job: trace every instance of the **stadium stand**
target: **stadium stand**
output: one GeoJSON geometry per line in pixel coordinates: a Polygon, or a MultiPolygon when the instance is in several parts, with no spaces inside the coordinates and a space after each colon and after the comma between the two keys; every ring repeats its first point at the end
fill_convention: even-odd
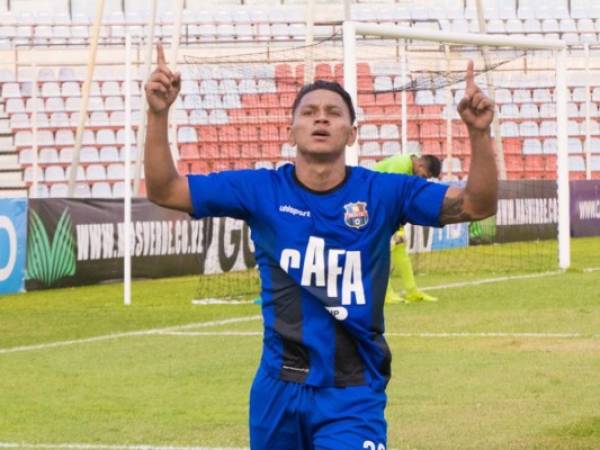
{"type": "MultiPolygon", "coordinates": [[[[274,167],[292,158],[295,150],[286,145],[287,109],[304,74],[301,63],[251,64],[252,72],[225,66],[187,64],[181,66],[183,77],[181,93],[174,115],[181,170],[205,172],[222,168],[247,167],[274,167]]],[[[21,188],[33,185],[32,118],[36,110],[38,156],[37,195],[62,196],[74,145],[85,72],[82,67],[58,66],[37,68],[0,69],[0,94],[4,108],[0,120],[0,136],[11,135],[9,151],[0,153],[2,165],[16,170],[21,188]],[[38,100],[33,100],[33,74],[37,82],[38,100]]],[[[78,196],[109,196],[123,194],[124,86],[121,67],[103,63],[96,68],[80,159],[83,166],[79,174],[78,196]]],[[[503,138],[508,138],[505,152],[536,164],[540,155],[556,155],[556,115],[551,78],[524,75],[499,80],[495,91],[503,138]]],[[[194,45],[204,42],[261,44],[267,41],[303,41],[305,30],[303,3],[273,8],[249,7],[236,2],[213,10],[188,9],[183,12],[182,45],[194,45]]],[[[551,0],[546,2],[494,0],[484,4],[487,32],[506,35],[537,35],[562,38],[574,46],[597,43],[600,30],[600,7],[576,0],[551,0]]],[[[391,91],[404,85],[398,63],[376,62],[359,68],[359,107],[362,119],[359,131],[360,164],[370,167],[376,160],[401,151],[400,96],[391,91]]],[[[19,45],[46,48],[88,46],[91,11],[80,6],[70,15],[63,11],[19,13],[8,11],[0,12],[0,49],[12,49],[19,45]]],[[[428,26],[457,31],[478,31],[474,1],[447,1],[443,8],[413,7],[387,2],[351,5],[353,19],[417,26],[428,26]]],[[[448,110],[444,89],[408,92],[408,151],[427,151],[444,158],[446,150],[445,118],[448,110]]],[[[581,178],[585,168],[585,79],[570,79],[569,128],[572,178],[581,178]]],[[[126,31],[140,37],[146,32],[147,18],[143,12],[112,10],[106,12],[99,45],[122,47],[126,31]]],[[[444,160],[444,166],[461,178],[469,166],[465,131],[451,106],[453,158],[444,160]]],[[[595,76],[591,78],[591,148],[594,153],[600,151],[600,127],[596,117],[600,95],[595,76]]],[[[160,16],[157,38],[169,43],[174,15],[170,10],[160,16]]],[[[341,65],[317,62],[316,77],[341,80],[341,65]]],[[[142,77],[139,72],[132,86],[134,98],[134,139],[140,114],[142,77]]],[[[317,36],[330,36],[335,26],[317,25],[317,36]]],[[[554,178],[551,165],[537,166],[545,178],[554,178]]],[[[597,155],[589,160],[594,177],[599,178],[597,155]]],[[[509,178],[521,178],[518,163],[508,173],[509,178]]],[[[452,103],[460,101],[462,89],[454,89],[452,103]]]]}

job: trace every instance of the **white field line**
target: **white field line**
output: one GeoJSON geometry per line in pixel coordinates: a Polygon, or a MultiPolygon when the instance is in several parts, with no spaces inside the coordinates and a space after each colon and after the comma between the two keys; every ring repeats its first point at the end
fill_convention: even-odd
{"type": "Polygon", "coordinates": [[[600,271],[600,267],[591,267],[583,269],[583,272],[587,272],[585,273],[600,271]]]}
{"type": "Polygon", "coordinates": [[[41,350],[51,348],[90,343],[135,336],[142,336],[156,334],[160,334],[164,332],[174,331],[195,328],[211,327],[258,320],[262,317],[256,314],[255,316],[247,316],[207,322],[200,322],[171,327],[150,329],[105,335],[79,339],[24,346],[0,349],[0,354],[41,350]]]}
{"type": "Polygon", "coordinates": [[[164,446],[148,445],[144,444],[140,445],[118,445],[96,444],[72,443],[48,444],[15,443],[5,442],[0,442],[0,448],[5,449],[50,449],[73,450],[250,450],[246,448],[212,447],[200,447],[178,446],[164,446]]]}
{"type": "Polygon", "coordinates": [[[565,271],[553,271],[549,272],[544,272],[535,274],[519,275],[500,277],[478,280],[453,283],[420,288],[422,291],[445,289],[472,286],[508,281],[524,279],[538,278],[563,274],[565,271]]]}
{"type": "MultiPolygon", "coordinates": [[[[430,333],[403,333],[392,332],[384,334],[387,337],[407,337],[430,338],[446,338],[463,337],[468,338],[472,337],[476,338],[483,337],[502,338],[506,337],[529,338],[556,338],[565,339],[588,338],[595,338],[600,337],[600,335],[587,335],[579,333],[541,333],[519,332],[452,332],[430,333]]],[[[222,331],[211,332],[179,331],[167,331],[159,333],[164,335],[193,337],[198,336],[262,336],[262,332],[244,332],[222,331]]]]}
{"type": "Polygon", "coordinates": [[[197,305],[241,305],[254,304],[254,300],[233,300],[213,298],[207,298],[203,299],[195,299],[191,301],[192,304],[197,305]]]}
{"type": "Polygon", "coordinates": [[[206,332],[180,331],[167,331],[159,333],[162,335],[175,336],[261,336],[264,334],[261,332],[244,332],[228,331],[206,332]]]}

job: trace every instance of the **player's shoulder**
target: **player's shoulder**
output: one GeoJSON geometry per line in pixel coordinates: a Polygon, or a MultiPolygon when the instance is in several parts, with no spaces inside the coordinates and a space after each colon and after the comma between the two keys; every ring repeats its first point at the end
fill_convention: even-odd
{"type": "Polygon", "coordinates": [[[359,166],[357,166],[352,168],[354,176],[357,180],[368,181],[390,180],[390,181],[403,179],[408,177],[406,175],[397,173],[385,172],[359,166]]]}

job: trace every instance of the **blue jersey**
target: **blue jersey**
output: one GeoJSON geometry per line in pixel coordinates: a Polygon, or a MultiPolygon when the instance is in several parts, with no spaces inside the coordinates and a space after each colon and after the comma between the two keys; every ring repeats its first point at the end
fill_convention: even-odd
{"type": "Polygon", "coordinates": [[[384,337],[383,305],[390,265],[389,239],[399,226],[407,222],[429,226],[439,226],[439,214],[447,186],[428,182],[418,177],[373,172],[359,167],[348,168],[344,182],[328,192],[315,192],[302,185],[296,177],[294,165],[288,164],[277,170],[250,170],[228,171],[206,175],[190,175],[188,179],[194,217],[227,216],[244,220],[250,227],[260,274],[264,332],[261,365],[270,375],[283,380],[325,387],[370,384],[373,388],[383,390],[390,376],[391,355],[384,337]]]}

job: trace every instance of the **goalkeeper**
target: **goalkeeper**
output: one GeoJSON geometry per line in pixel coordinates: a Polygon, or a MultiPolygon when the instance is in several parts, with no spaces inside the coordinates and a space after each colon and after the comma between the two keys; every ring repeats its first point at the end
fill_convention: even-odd
{"type": "MultiPolygon", "coordinates": [[[[402,303],[411,303],[421,301],[437,301],[437,298],[418,290],[416,284],[410,259],[404,241],[404,227],[400,227],[391,239],[391,271],[385,298],[385,303],[391,304],[402,303]],[[405,294],[401,297],[392,285],[392,273],[400,275],[405,294]]],[[[381,161],[376,164],[374,170],[380,172],[401,174],[418,176],[426,179],[433,178],[439,178],[441,167],[440,159],[433,155],[418,156],[414,154],[393,155],[381,161]]]]}

